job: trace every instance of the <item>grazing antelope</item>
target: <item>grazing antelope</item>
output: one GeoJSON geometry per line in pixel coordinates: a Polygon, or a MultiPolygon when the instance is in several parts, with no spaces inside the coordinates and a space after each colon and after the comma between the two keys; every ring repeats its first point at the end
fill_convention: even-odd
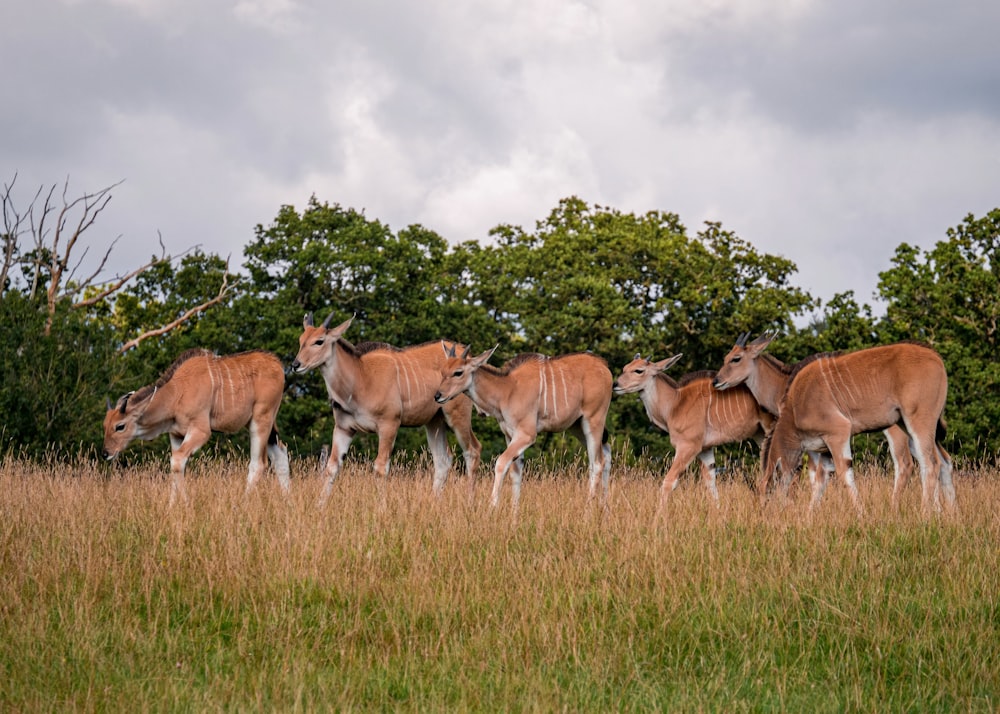
{"type": "Polygon", "coordinates": [[[104,423],[103,457],[113,460],[134,438],[149,440],[168,432],[171,445],[171,474],[170,505],[174,502],[178,494],[187,502],[184,479],[186,462],[195,451],[207,442],[212,432],[235,433],[249,424],[250,438],[250,460],[246,489],[248,493],[265,469],[265,459],[269,458],[283,490],[289,491],[289,465],[287,449],[278,439],[275,421],[284,390],[283,366],[275,355],[264,351],[253,351],[220,357],[205,349],[192,349],[181,354],[156,382],[122,396],[112,408],[109,401],[104,423]]]}
{"type": "Polygon", "coordinates": [[[440,366],[445,360],[437,341],[401,349],[382,343],[363,343],[356,347],[342,338],[354,317],[334,328],[328,328],[332,314],[319,326],[315,326],[311,312],[304,319],[299,351],[291,366],[293,370],[300,373],[316,368],[323,374],[335,418],[332,446],[326,468],[327,477],[320,499],[321,504],[328,498],[354,436],[358,433],[375,433],[378,437],[378,452],[374,464],[375,473],[386,476],[396,436],[401,426],[424,426],[435,468],[433,488],[437,494],[443,489],[452,461],[445,428],[453,430],[464,455],[471,495],[482,447],[471,429],[472,402],[466,397],[442,407],[433,400],[440,381],[440,366]]]}
{"type": "Polygon", "coordinates": [[[759,447],[772,424],[772,416],[758,404],[748,389],[740,387],[724,392],[717,391],[712,386],[714,372],[701,371],[688,374],[675,381],[663,372],[683,356],[679,354],[657,362],[637,356],[624,367],[613,388],[616,394],[638,393],[650,420],[655,426],[667,433],[675,449],[675,457],[662,483],[658,512],[662,512],[680,476],[696,456],[701,463],[702,480],[717,506],[719,501],[716,479],[714,447],[754,438],[759,447]]]}
{"type": "MultiPolygon", "coordinates": [[[[944,436],[943,412],[947,395],[947,374],[941,357],[930,347],[912,342],[904,342],[847,353],[827,353],[815,355],[799,363],[791,373],[772,434],[765,445],[761,498],[765,500],[769,481],[777,473],[786,484],[805,450],[828,451],[833,459],[836,472],[842,474],[858,513],[863,511],[854,478],[850,440],[852,435],[898,425],[907,433],[910,450],[919,465],[922,487],[922,507],[925,515],[940,508],[940,491],[943,490],[947,507],[952,510],[956,503],[950,458],[936,442],[944,436]]],[[[809,510],[818,506],[826,480],[816,480],[809,510]]]]}
{"type": "Polygon", "coordinates": [[[515,356],[499,369],[487,364],[496,347],[470,359],[468,347],[457,356],[455,346],[441,343],[447,358],[440,371],[438,391],[434,398],[442,405],[466,392],[480,411],[497,419],[508,445],[496,460],[491,506],[496,508],[505,474],[510,470],[512,483],[512,507],[515,513],[519,502],[524,452],[535,442],[538,433],[570,431],[586,447],[589,463],[589,497],[595,496],[598,479],[602,481],[605,504],[609,490],[610,449],[606,442],[605,422],[611,399],[612,375],[605,361],[590,353],[576,353],[553,357],[530,353],[515,356]]]}
{"type": "MultiPolygon", "coordinates": [[[[726,356],[713,382],[714,388],[722,390],[745,384],[760,404],[772,414],[777,415],[781,399],[786,391],[793,368],[764,351],[774,338],[775,333],[766,333],[747,343],[749,332],[738,337],[734,346],[726,356]]],[[[892,498],[893,509],[898,508],[898,499],[913,468],[913,460],[909,451],[908,436],[902,428],[894,424],[884,430],[894,467],[894,486],[892,498]]],[[[820,487],[824,489],[834,465],[828,454],[808,450],[808,474],[814,489],[820,487]],[[822,487],[818,484],[817,479],[823,479],[822,487]]]]}

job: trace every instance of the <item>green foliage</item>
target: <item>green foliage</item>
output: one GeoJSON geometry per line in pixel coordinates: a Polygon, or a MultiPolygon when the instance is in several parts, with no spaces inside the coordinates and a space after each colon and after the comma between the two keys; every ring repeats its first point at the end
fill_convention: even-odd
{"type": "Polygon", "coordinates": [[[789,334],[780,336],[768,350],[784,361],[794,363],[810,355],[822,352],[851,351],[865,348],[879,343],[880,337],[877,323],[869,305],[858,305],[851,290],[834,296],[825,306],[822,313],[813,319],[805,328],[792,330],[789,334]]]}
{"type": "MultiPolygon", "coordinates": [[[[497,244],[476,251],[470,264],[477,273],[475,300],[490,307],[492,319],[507,329],[507,340],[501,340],[498,360],[528,350],[554,355],[589,350],[607,359],[614,374],[637,353],[659,359],[681,351],[685,356],[677,373],[718,367],[739,331],[792,325],[792,318],[813,303],[806,293],[787,284],[795,266],[783,258],[761,254],[718,224],[710,224],[692,239],[675,214],[652,211],[640,216],[588,204],[577,198],[567,198],[531,234],[515,226],[500,226],[492,232],[497,244]]],[[[627,435],[634,450],[657,455],[668,453],[667,439],[654,431],[636,397],[615,398],[609,418],[609,431],[620,438],[627,435]]]]}
{"type": "MultiPolygon", "coordinates": [[[[356,317],[346,338],[354,342],[370,340],[405,346],[445,338],[468,342],[477,352],[498,345],[495,365],[521,352],[564,353],[589,350],[605,358],[614,374],[637,353],[656,359],[683,352],[675,373],[717,368],[738,333],[777,330],[770,352],[791,363],[816,352],[853,350],[901,339],[926,340],[942,353],[950,374],[949,448],[965,455],[993,459],[1000,451],[1000,372],[997,325],[1000,308],[1000,208],[979,219],[970,216],[927,253],[903,242],[896,250],[891,268],[880,274],[879,292],[887,307],[881,319],[848,291],[823,304],[790,282],[796,266],[783,257],[761,253],[716,222],[691,235],[675,213],[656,211],[636,215],[566,197],[530,231],[513,225],[498,225],[484,244],[472,240],[452,246],[436,232],[415,224],[397,232],[359,211],[311,198],[303,211],[283,205],[272,223],[258,226],[246,249],[242,275],[228,275],[231,288],[221,302],[120,356],[114,353],[125,341],[168,324],[217,296],[228,266],[220,256],[198,252],[154,266],[112,297],[77,311],[61,303],[50,341],[42,338],[43,307],[32,302],[30,283],[15,275],[0,297],[5,317],[0,338],[5,364],[18,365],[0,389],[7,418],[3,445],[94,444],[97,408],[105,399],[153,381],[187,347],[205,347],[221,353],[266,348],[289,364],[297,352],[303,315],[314,311],[316,320],[356,317]],[[44,393],[54,413],[39,417],[30,408],[44,393]],[[808,325],[797,329],[795,321],[816,309],[808,325]],[[88,407],[64,396],[70,392],[86,396],[88,407]],[[81,430],[69,410],[75,408],[88,425],[81,430]]],[[[320,374],[289,375],[278,427],[295,452],[314,455],[329,441],[333,422],[320,374]]],[[[654,431],[636,398],[613,400],[608,431],[633,451],[661,458],[670,453],[667,439],[654,431]]],[[[478,419],[475,427],[490,459],[504,445],[493,420],[478,419]]],[[[423,430],[403,430],[396,445],[405,452],[424,449],[423,430]]],[[[563,436],[544,437],[538,449],[576,457],[563,436]]],[[[355,449],[371,452],[376,439],[361,436],[355,449]]]]}
{"type": "Polygon", "coordinates": [[[949,397],[946,415],[949,427],[949,447],[970,457],[995,459],[1000,450],[1000,434],[995,427],[1000,421],[1000,337],[997,331],[1000,308],[1000,209],[994,209],[981,219],[970,215],[958,227],[947,230],[947,238],[925,252],[904,243],[898,247],[889,270],[880,273],[879,291],[888,306],[880,331],[886,340],[914,339],[928,342],[942,354],[949,374],[949,397]]]}
{"type": "Polygon", "coordinates": [[[116,381],[122,365],[115,359],[113,333],[108,327],[94,324],[80,311],[71,309],[66,301],[58,306],[51,335],[43,334],[46,315],[44,301],[33,301],[17,290],[8,290],[0,300],[0,363],[4,364],[4,378],[0,384],[0,414],[4,414],[4,422],[0,429],[0,455],[12,452],[37,457],[57,455],[62,457],[82,453],[95,453],[104,438],[100,427],[106,407],[105,393],[108,385],[116,381]]]}
{"type": "MultiPolygon", "coordinates": [[[[159,263],[138,276],[136,280],[115,297],[110,321],[116,329],[120,344],[145,332],[158,329],[175,321],[194,307],[207,302],[218,295],[226,272],[226,262],[217,255],[197,251],[182,258],[178,265],[168,262],[159,263]]],[[[239,291],[238,284],[234,291],[212,309],[195,314],[164,335],[147,338],[121,358],[133,383],[126,391],[153,381],[185,350],[194,347],[204,347],[222,353],[227,353],[256,348],[253,336],[248,339],[242,331],[233,329],[226,315],[239,291]]]]}
{"type": "MultiPolygon", "coordinates": [[[[495,340],[495,333],[486,311],[469,298],[470,262],[475,260],[474,251],[463,245],[452,252],[443,237],[417,224],[393,234],[388,227],[354,210],[319,202],[314,196],[301,214],[292,206],[283,206],[272,224],[256,228],[256,237],[245,250],[250,281],[234,312],[267,324],[258,337],[257,345],[275,351],[289,364],[296,354],[304,315],[313,311],[317,322],[331,315],[335,325],[354,314],[355,318],[346,338],[355,343],[370,340],[405,346],[443,338],[495,340]]],[[[278,419],[283,431],[299,449],[313,454],[329,441],[334,423],[322,377],[316,372],[304,375],[288,374],[288,394],[278,419]]],[[[403,430],[396,441],[400,449],[421,449],[425,443],[424,430],[403,430]]],[[[373,437],[361,437],[356,448],[371,450],[376,442],[373,437]]]]}

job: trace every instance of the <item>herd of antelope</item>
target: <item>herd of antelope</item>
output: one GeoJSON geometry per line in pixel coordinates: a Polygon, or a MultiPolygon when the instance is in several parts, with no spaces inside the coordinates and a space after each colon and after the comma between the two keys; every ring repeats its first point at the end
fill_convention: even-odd
{"type": "MultiPolygon", "coordinates": [[[[675,380],[664,373],[681,355],[655,362],[637,355],[615,380],[605,360],[587,352],[550,357],[532,353],[518,355],[499,368],[488,364],[496,347],[471,357],[469,345],[444,340],[403,348],[375,342],[352,344],[343,338],[353,318],[331,329],[332,314],[316,326],[311,313],[305,317],[292,371],[318,370],[324,378],[336,423],[319,503],[327,500],[355,434],[377,434],[376,475],[387,476],[395,438],[400,426],[424,426],[434,466],[433,490],[442,491],[453,461],[445,433],[451,429],[464,455],[471,500],[482,449],[472,429],[472,410],[496,419],[508,445],[495,461],[491,506],[497,506],[505,477],[510,472],[514,513],[519,502],[524,454],[541,432],[572,432],[586,448],[589,465],[589,495],[594,498],[600,480],[602,501],[607,504],[611,461],[605,422],[613,394],[638,393],[651,423],[668,434],[676,454],[660,488],[659,517],[681,475],[697,456],[704,484],[718,506],[714,447],[753,438],[761,448],[760,498],[765,502],[773,479],[784,499],[805,454],[812,491],[810,514],[818,505],[832,472],[841,477],[859,514],[864,512],[854,480],[850,437],[863,432],[884,431],[896,471],[891,504],[895,507],[915,463],[920,472],[923,514],[955,506],[951,458],[941,445],[948,378],[941,357],[928,346],[906,341],[847,353],[822,353],[788,366],[765,352],[774,335],[740,335],[718,371],[693,372],[675,380]]],[[[104,422],[104,457],[113,460],[134,438],[149,440],[167,432],[171,445],[170,501],[187,500],[184,477],[187,460],[216,431],[231,433],[250,426],[250,461],[245,490],[250,491],[270,462],[285,493],[290,487],[288,452],[277,433],[276,418],[284,390],[284,369],[276,355],[259,350],[222,357],[198,348],[184,352],[158,380],[109,403],[104,422]]]]}

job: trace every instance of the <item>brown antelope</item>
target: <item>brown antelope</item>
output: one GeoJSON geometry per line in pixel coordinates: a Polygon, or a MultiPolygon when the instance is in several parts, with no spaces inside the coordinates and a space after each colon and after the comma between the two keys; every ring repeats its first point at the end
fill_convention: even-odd
{"type": "Polygon", "coordinates": [[[472,403],[468,398],[459,399],[443,408],[433,400],[440,380],[440,366],[445,360],[438,341],[401,349],[382,343],[363,343],[356,347],[342,338],[354,317],[333,328],[328,328],[332,314],[319,326],[314,326],[312,313],[305,315],[298,353],[291,368],[299,373],[318,368],[324,378],[335,418],[331,452],[326,467],[327,478],[320,499],[321,504],[328,498],[354,436],[358,433],[375,433],[378,437],[378,452],[374,464],[374,471],[381,476],[387,475],[395,439],[400,426],[424,426],[435,468],[433,488],[437,494],[443,489],[452,461],[445,428],[453,430],[464,455],[471,493],[480,458],[481,447],[471,428],[472,403]]]}
{"type": "Polygon", "coordinates": [[[512,483],[512,507],[515,513],[519,502],[524,452],[535,442],[538,433],[570,431],[586,447],[589,463],[589,496],[595,496],[598,479],[602,481],[604,502],[607,502],[610,468],[610,449],[606,442],[605,422],[611,399],[612,374],[604,360],[590,353],[576,353],[553,357],[530,353],[515,356],[499,369],[487,364],[496,347],[470,359],[468,347],[458,356],[454,346],[442,343],[447,359],[440,370],[438,391],[434,398],[442,405],[466,392],[479,410],[497,419],[508,445],[496,460],[491,506],[496,508],[505,474],[510,470],[512,483]]]}
{"type": "MultiPolygon", "coordinates": [[[[775,333],[766,333],[747,343],[749,332],[738,337],[734,346],[726,356],[713,382],[716,389],[724,390],[744,383],[760,404],[772,414],[777,415],[781,400],[786,390],[793,368],[764,351],[774,338],[775,333]]],[[[884,430],[893,462],[895,478],[892,498],[893,508],[897,508],[900,494],[913,468],[913,460],[911,456],[906,432],[896,424],[884,430]]],[[[816,488],[824,489],[834,465],[829,454],[815,451],[807,451],[809,481],[816,488]],[[822,479],[821,485],[816,479],[822,479]]],[[[782,486],[786,491],[788,483],[782,486]]]]}
{"type": "MultiPolygon", "coordinates": [[[[764,450],[761,498],[766,499],[769,480],[778,472],[780,481],[787,483],[800,462],[804,450],[827,451],[833,459],[835,471],[842,474],[858,513],[863,511],[854,478],[850,439],[853,434],[881,430],[898,424],[908,435],[909,449],[919,465],[922,487],[922,507],[925,514],[940,508],[940,493],[943,489],[947,507],[952,510],[956,504],[950,457],[936,444],[944,435],[943,411],[947,396],[947,375],[942,359],[932,348],[920,344],[904,342],[847,353],[823,353],[803,360],[792,371],[775,426],[764,450]]],[[[818,505],[826,483],[822,479],[814,482],[810,511],[818,505]]]]}
{"type": "Polygon", "coordinates": [[[702,479],[717,506],[719,501],[716,479],[714,447],[754,438],[759,447],[772,424],[772,417],[757,402],[746,387],[720,392],[712,388],[714,372],[703,371],[686,374],[677,382],[662,372],[683,357],[679,354],[657,362],[637,356],[623,368],[621,376],[614,383],[615,394],[638,393],[650,420],[654,425],[668,434],[675,451],[675,457],[662,483],[658,511],[662,512],[681,475],[697,456],[701,464],[702,479]]]}
{"type": "Polygon", "coordinates": [[[156,382],[122,396],[112,408],[109,401],[104,423],[103,457],[113,460],[134,438],[149,440],[168,432],[171,445],[171,475],[170,504],[174,503],[178,494],[187,502],[184,478],[186,462],[210,437],[212,431],[235,433],[249,424],[250,438],[250,460],[246,489],[248,493],[265,469],[265,459],[269,458],[283,490],[289,491],[289,465],[287,449],[278,439],[275,421],[284,390],[284,371],[279,359],[269,352],[253,351],[226,356],[218,356],[205,349],[192,349],[181,354],[156,382]]]}

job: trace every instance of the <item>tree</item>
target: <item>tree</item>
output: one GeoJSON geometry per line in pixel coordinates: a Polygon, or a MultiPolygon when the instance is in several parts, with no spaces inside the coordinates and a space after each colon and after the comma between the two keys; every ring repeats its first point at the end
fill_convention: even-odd
{"type": "Polygon", "coordinates": [[[124,365],[116,356],[116,342],[111,325],[90,322],[84,312],[70,309],[67,302],[57,303],[55,314],[49,314],[43,301],[17,291],[8,291],[0,300],[0,363],[5,365],[4,378],[0,384],[0,412],[5,416],[0,432],[0,454],[12,452],[32,457],[95,454],[102,437],[100,426],[104,413],[107,387],[122,377],[124,365]],[[51,320],[52,329],[46,334],[43,326],[51,320]]]}
{"type": "MultiPolygon", "coordinates": [[[[107,207],[117,184],[71,199],[68,179],[58,194],[56,185],[39,188],[25,208],[18,205],[14,195],[16,177],[0,193],[2,212],[0,267],[0,350],[4,365],[11,365],[0,388],[0,411],[9,416],[0,436],[0,450],[17,449],[36,456],[52,449],[91,448],[98,444],[106,396],[131,377],[129,370],[138,365],[144,370],[149,364],[116,357],[116,353],[155,335],[165,335],[218,302],[211,298],[166,320],[129,333],[132,326],[117,309],[119,299],[126,314],[131,292],[173,270],[175,260],[164,252],[137,268],[119,273],[107,280],[103,277],[118,239],[113,239],[91,271],[83,272],[91,230],[107,207]],[[135,335],[123,345],[122,335],[135,335]]],[[[213,287],[219,300],[228,289],[224,270],[220,289],[213,287]]],[[[180,259],[191,259],[185,252],[180,259]]]]}
{"type": "MultiPolygon", "coordinates": [[[[112,299],[132,280],[155,267],[170,264],[173,260],[167,253],[160,239],[161,255],[132,270],[117,274],[110,279],[101,279],[120,235],[113,240],[91,273],[79,274],[89,249],[86,235],[109,204],[113,190],[119,183],[73,198],[69,197],[69,179],[65,181],[58,199],[56,183],[47,188],[40,187],[25,209],[19,209],[13,197],[16,175],[0,195],[3,219],[3,261],[0,267],[0,297],[10,289],[20,289],[33,302],[44,293],[46,317],[43,329],[45,336],[50,334],[57,309],[62,302],[74,310],[93,308],[105,300],[112,299]],[[22,274],[20,280],[12,270],[19,266],[22,274]],[[30,238],[31,248],[23,244],[30,238]]],[[[154,329],[156,334],[163,334],[218,301],[210,301],[196,307],[181,321],[154,329]]],[[[126,344],[126,349],[151,335],[141,334],[126,344]]],[[[228,286],[224,281],[218,299],[226,292],[228,286]]]]}
{"type": "MultiPolygon", "coordinates": [[[[346,338],[351,342],[378,341],[401,347],[443,338],[464,339],[467,326],[479,330],[490,323],[481,308],[466,300],[471,253],[464,249],[452,252],[441,235],[415,224],[395,234],[382,222],[367,219],[360,211],[318,201],[314,195],[301,213],[292,206],[283,206],[270,226],[256,226],[255,237],[245,251],[249,279],[232,312],[239,316],[257,315],[257,346],[273,349],[289,364],[296,354],[304,314],[314,312],[318,321],[333,313],[337,323],[352,315],[356,317],[346,338]]],[[[288,374],[288,397],[278,418],[302,450],[314,452],[329,441],[333,423],[323,379],[319,374],[288,374]]],[[[397,437],[401,448],[423,449],[423,435],[406,430],[397,437]]],[[[374,448],[374,439],[360,439],[356,449],[374,448]]]]}
{"type": "Polygon", "coordinates": [[[890,269],[880,273],[879,294],[887,303],[886,315],[879,328],[886,340],[913,339],[927,342],[941,353],[949,373],[948,423],[950,448],[966,456],[994,461],[1000,453],[1000,433],[995,426],[1000,420],[1000,335],[997,330],[1000,313],[1000,209],[994,209],[980,219],[970,214],[959,226],[947,230],[947,237],[925,252],[904,242],[897,248],[890,269]]]}
{"type": "Polygon", "coordinates": [[[822,312],[803,328],[790,331],[773,344],[772,352],[784,361],[793,363],[819,352],[852,351],[869,347],[880,343],[879,327],[869,305],[859,305],[852,290],[836,295],[822,307],[822,312]]]}
{"type": "Polygon", "coordinates": [[[251,340],[249,346],[242,344],[243,332],[224,325],[226,312],[238,294],[239,280],[230,276],[228,261],[216,255],[196,250],[173,262],[160,262],[144,272],[118,294],[104,319],[114,326],[117,333],[139,335],[119,346],[130,378],[142,384],[152,381],[184,350],[195,347],[204,347],[220,353],[229,353],[257,347],[251,340]],[[210,311],[205,308],[218,304],[218,309],[210,311]]]}
{"type": "MultiPolygon", "coordinates": [[[[525,351],[537,351],[552,355],[589,350],[606,358],[615,372],[637,353],[662,358],[681,351],[685,355],[678,373],[717,367],[740,331],[792,325],[792,317],[813,303],[806,293],[787,284],[796,266],[783,258],[762,254],[714,222],[692,239],[675,214],[652,211],[641,216],[587,204],[577,197],[565,198],[531,234],[517,226],[501,225],[492,232],[496,244],[477,253],[473,262],[478,302],[489,306],[495,320],[506,325],[507,339],[500,344],[501,359],[525,351]]],[[[614,400],[610,422],[612,433],[628,433],[637,449],[658,450],[663,437],[649,435],[648,420],[635,400],[614,400]]]]}

